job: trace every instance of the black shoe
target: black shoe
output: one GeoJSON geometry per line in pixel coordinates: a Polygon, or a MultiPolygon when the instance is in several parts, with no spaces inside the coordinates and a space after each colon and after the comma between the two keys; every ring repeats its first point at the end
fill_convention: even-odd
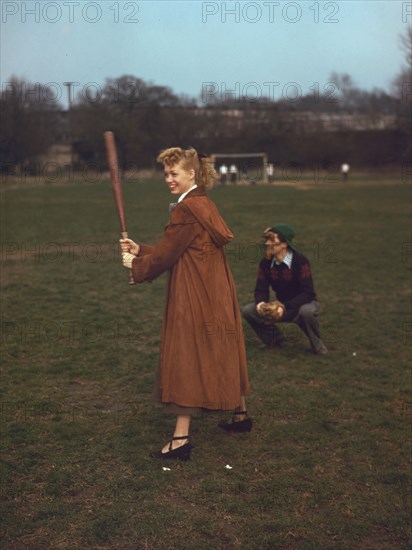
{"type": "Polygon", "coordinates": [[[252,428],[253,423],[252,419],[248,417],[242,420],[238,421],[234,420],[236,415],[243,415],[247,414],[247,411],[240,411],[234,413],[230,422],[221,421],[218,425],[219,427],[227,431],[236,432],[250,432],[252,428]]]}
{"type": "Polygon", "coordinates": [[[167,452],[157,451],[150,453],[151,458],[173,459],[184,460],[190,460],[192,446],[190,441],[187,443],[175,449],[172,449],[172,442],[175,440],[190,439],[189,436],[184,436],[180,437],[173,437],[169,445],[169,449],[167,452]]]}

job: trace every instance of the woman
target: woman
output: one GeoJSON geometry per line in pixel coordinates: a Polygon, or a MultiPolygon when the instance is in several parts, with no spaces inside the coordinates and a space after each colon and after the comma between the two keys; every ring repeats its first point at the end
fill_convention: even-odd
{"type": "Polygon", "coordinates": [[[249,394],[246,358],[241,320],[233,279],[222,247],[234,237],[205,192],[217,175],[209,165],[205,155],[199,155],[194,149],[168,148],[156,159],[164,165],[165,180],[172,195],[181,195],[172,212],[162,240],[155,246],[138,245],[129,239],[121,240],[123,265],[133,271],[134,280],[140,283],[153,280],[164,272],[169,271],[167,298],[163,323],[157,389],[157,400],[164,404],[166,412],[178,415],[173,439],[160,450],[150,454],[155,458],[175,458],[186,460],[190,458],[191,448],[189,433],[191,417],[201,411],[235,411],[231,422],[221,422],[219,426],[229,431],[250,431],[252,423],[246,412],[244,396],[249,394]]]}

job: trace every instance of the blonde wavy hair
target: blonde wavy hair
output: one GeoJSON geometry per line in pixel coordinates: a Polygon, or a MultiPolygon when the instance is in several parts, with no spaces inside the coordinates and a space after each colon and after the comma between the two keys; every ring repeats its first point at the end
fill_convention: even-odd
{"type": "Polygon", "coordinates": [[[194,148],[184,149],[177,147],[173,147],[161,151],[157,158],[157,162],[161,163],[167,167],[171,167],[178,163],[181,163],[182,168],[187,171],[192,169],[195,170],[196,179],[196,183],[208,189],[213,186],[213,181],[218,177],[208,160],[207,155],[202,154],[197,152],[194,148]]]}

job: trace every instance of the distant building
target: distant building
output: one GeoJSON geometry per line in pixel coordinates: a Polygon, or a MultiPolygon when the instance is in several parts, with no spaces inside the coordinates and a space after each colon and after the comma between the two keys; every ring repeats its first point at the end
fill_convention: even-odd
{"type": "Polygon", "coordinates": [[[242,128],[242,119],[247,119],[249,122],[254,120],[257,124],[261,124],[262,120],[262,114],[266,123],[271,122],[285,130],[297,131],[299,133],[308,133],[322,131],[331,132],[346,131],[384,130],[396,128],[396,116],[392,115],[370,114],[372,115],[358,114],[332,113],[305,111],[298,111],[294,112],[286,111],[280,111],[272,109],[259,109],[255,110],[196,108],[191,110],[197,116],[211,118],[217,116],[231,122],[238,129],[242,128]]]}

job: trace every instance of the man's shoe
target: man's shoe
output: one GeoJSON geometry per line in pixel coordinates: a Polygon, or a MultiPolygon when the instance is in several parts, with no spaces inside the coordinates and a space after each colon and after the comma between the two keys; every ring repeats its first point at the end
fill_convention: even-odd
{"type": "Polygon", "coordinates": [[[322,345],[321,347],[314,351],[314,354],[319,355],[327,355],[329,353],[328,350],[325,345],[322,345]]]}
{"type": "Polygon", "coordinates": [[[264,343],[259,346],[259,349],[265,350],[266,349],[271,349],[278,348],[282,346],[284,342],[284,339],[280,339],[270,344],[266,344],[264,343]]]}

